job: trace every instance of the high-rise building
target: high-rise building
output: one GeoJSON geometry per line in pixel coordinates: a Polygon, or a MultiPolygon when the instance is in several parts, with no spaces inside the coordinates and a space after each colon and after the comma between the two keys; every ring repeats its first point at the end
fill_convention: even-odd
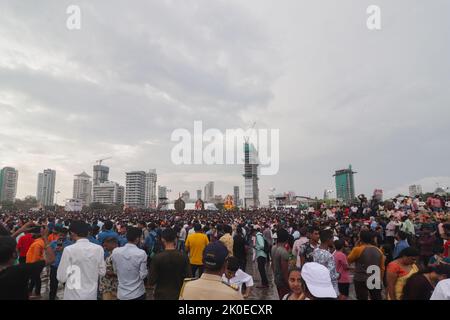
{"type": "Polygon", "coordinates": [[[162,206],[168,203],[168,191],[166,186],[158,186],[158,206],[162,206]]]}
{"type": "Polygon", "coordinates": [[[257,151],[253,144],[246,142],[244,144],[244,156],[245,160],[244,167],[245,190],[244,199],[244,208],[255,208],[259,207],[260,201],[259,203],[258,170],[258,156],[257,151]]]}
{"type": "Polygon", "coordinates": [[[51,169],[47,169],[40,173],[38,175],[37,198],[38,202],[44,206],[53,206],[54,204],[55,185],[56,175],[56,171],[51,169]]]}
{"type": "Polygon", "coordinates": [[[157,178],[156,169],[153,169],[146,173],[145,186],[145,207],[148,208],[155,209],[157,205],[156,186],[157,178]]]}
{"type": "Polygon", "coordinates": [[[101,165],[94,165],[93,168],[93,184],[94,186],[108,181],[109,171],[109,167],[101,165]]]}
{"type": "Polygon", "coordinates": [[[182,199],[186,204],[190,199],[190,193],[187,191],[186,191],[182,193],[182,199]]]}
{"type": "Polygon", "coordinates": [[[412,185],[410,186],[409,187],[409,195],[412,197],[414,197],[418,195],[422,194],[422,186],[420,185],[412,185]]]}
{"type": "Polygon", "coordinates": [[[108,205],[120,205],[124,203],[124,187],[115,182],[107,181],[93,186],[93,203],[100,203],[108,205]]]}
{"type": "Polygon", "coordinates": [[[234,186],[233,190],[234,192],[234,200],[235,206],[239,206],[240,204],[240,195],[239,186],[234,186]]]}
{"type": "Polygon", "coordinates": [[[74,183],[73,188],[73,199],[80,200],[82,201],[82,206],[86,206],[90,205],[92,198],[92,186],[91,177],[85,172],[80,173],[82,174],[75,175],[74,183]]]}
{"type": "Polygon", "coordinates": [[[204,201],[207,202],[212,202],[214,198],[214,183],[215,182],[211,181],[207,183],[204,189],[204,201]]]}
{"type": "Polygon", "coordinates": [[[125,204],[126,207],[137,208],[145,208],[145,193],[146,179],[146,175],[145,171],[134,171],[126,173],[126,181],[125,204]]]}
{"type": "Polygon", "coordinates": [[[355,199],[355,193],[354,180],[353,175],[357,172],[353,172],[351,164],[348,169],[337,170],[334,175],[335,179],[336,187],[336,195],[337,199],[346,203],[349,204],[355,199]]]}
{"type": "Polygon", "coordinates": [[[18,172],[16,169],[9,167],[4,167],[0,172],[0,201],[7,201],[14,202],[16,197],[17,190],[18,172]]]}
{"type": "Polygon", "coordinates": [[[201,190],[197,190],[197,200],[202,198],[202,191],[201,190]]]}

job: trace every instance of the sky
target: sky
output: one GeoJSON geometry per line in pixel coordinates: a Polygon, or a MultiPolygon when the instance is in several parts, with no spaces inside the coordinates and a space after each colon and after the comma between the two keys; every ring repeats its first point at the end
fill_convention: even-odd
{"type": "Polygon", "coordinates": [[[325,189],[335,189],[333,171],[353,165],[356,192],[371,195],[374,189],[383,189],[386,197],[408,192],[408,185],[420,183],[425,191],[433,191],[438,183],[442,186],[450,186],[449,158],[450,116],[450,2],[446,0],[342,0],[338,1],[288,0],[152,0],[40,1],[39,5],[24,1],[7,0],[0,3],[0,167],[11,166],[19,170],[17,198],[36,194],[37,174],[47,168],[57,170],[56,189],[60,191],[59,202],[72,197],[73,176],[84,171],[92,175],[92,167],[98,158],[113,157],[103,163],[110,167],[110,180],[124,184],[126,171],[157,169],[159,185],[169,186],[171,199],[187,189],[192,195],[209,181],[215,181],[215,194],[232,194],[234,184],[244,188],[243,165],[175,165],[171,159],[171,151],[176,143],[170,140],[173,131],[182,128],[193,131],[194,121],[202,121],[204,129],[215,128],[223,132],[228,129],[247,128],[255,121],[257,129],[279,129],[279,168],[277,175],[259,177],[260,199],[265,204],[272,187],[277,192],[294,191],[298,195],[321,197],[325,189]],[[374,4],[381,8],[381,30],[369,30],[366,25],[368,6],[374,4]],[[81,11],[81,30],[69,30],[66,26],[69,5],[78,5],[81,11]]]}

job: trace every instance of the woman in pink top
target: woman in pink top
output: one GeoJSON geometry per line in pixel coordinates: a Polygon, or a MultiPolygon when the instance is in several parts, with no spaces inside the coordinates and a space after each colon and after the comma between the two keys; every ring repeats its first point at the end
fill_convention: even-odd
{"type": "Polygon", "coordinates": [[[350,280],[349,273],[349,267],[346,255],[342,251],[345,244],[344,240],[340,239],[335,241],[334,244],[336,249],[334,253],[333,253],[335,261],[336,266],[336,270],[340,276],[338,280],[338,288],[341,295],[345,297],[346,300],[349,295],[350,280]]]}

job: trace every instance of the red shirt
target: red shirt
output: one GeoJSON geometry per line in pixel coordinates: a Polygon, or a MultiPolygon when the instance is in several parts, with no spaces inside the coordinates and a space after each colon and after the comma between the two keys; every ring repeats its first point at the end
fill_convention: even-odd
{"type": "Polygon", "coordinates": [[[34,241],[32,234],[28,233],[21,237],[20,238],[17,245],[17,249],[19,250],[19,256],[22,257],[26,257],[28,250],[31,245],[34,241]]]}
{"type": "Polygon", "coordinates": [[[449,256],[449,252],[450,240],[447,240],[444,245],[444,252],[443,256],[444,258],[448,258],[449,256]]]}

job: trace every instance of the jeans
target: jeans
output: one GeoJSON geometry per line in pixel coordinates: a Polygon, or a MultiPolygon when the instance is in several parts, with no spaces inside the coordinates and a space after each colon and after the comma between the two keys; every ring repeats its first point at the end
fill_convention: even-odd
{"type": "Polygon", "coordinates": [[[179,240],[178,239],[177,248],[179,251],[184,253],[185,251],[185,240],[179,240]]]}
{"type": "Polygon", "coordinates": [[[382,300],[381,291],[381,289],[375,289],[369,290],[367,287],[367,283],[364,281],[354,281],[355,292],[356,294],[357,300],[368,300],[369,294],[371,300],[382,300]]]}
{"type": "Polygon", "coordinates": [[[260,273],[262,285],[264,286],[268,286],[269,283],[268,280],[266,273],[265,267],[266,263],[266,258],[262,256],[259,256],[257,259],[259,273],[260,273]]]}
{"type": "Polygon", "coordinates": [[[58,286],[57,274],[57,267],[53,266],[51,266],[50,269],[50,283],[49,300],[55,300],[56,298],[58,286]]]}
{"type": "Polygon", "coordinates": [[[195,265],[191,264],[192,277],[195,277],[196,275],[197,269],[199,272],[199,276],[200,278],[204,270],[204,266],[202,265],[195,265]]]}
{"type": "Polygon", "coordinates": [[[34,288],[35,290],[35,295],[40,296],[41,294],[41,279],[40,274],[41,276],[41,270],[38,271],[31,275],[29,289],[29,293],[32,294],[33,290],[34,288]]]}

